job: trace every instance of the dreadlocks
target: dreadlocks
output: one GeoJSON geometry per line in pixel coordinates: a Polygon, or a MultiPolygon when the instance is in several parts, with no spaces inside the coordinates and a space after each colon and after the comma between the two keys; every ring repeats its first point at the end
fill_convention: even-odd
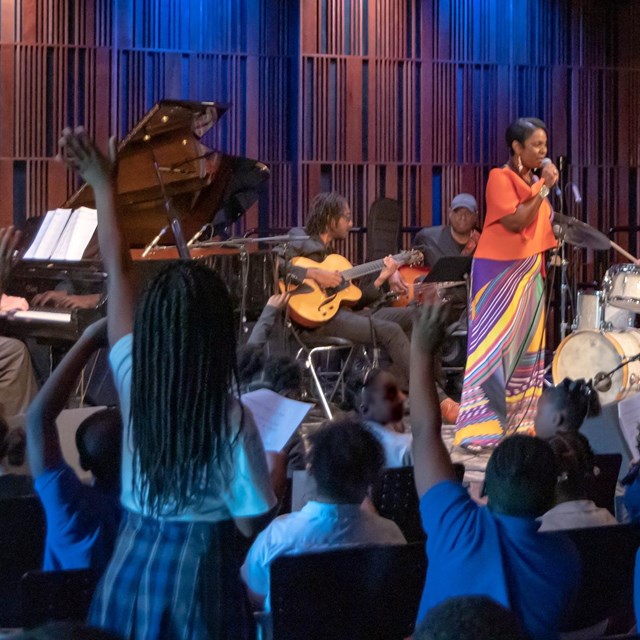
{"type": "Polygon", "coordinates": [[[309,236],[317,236],[327,231],[327,229],[339,219],[341,215],[348,210],[348,202],[344,197],[335,192],[324,192],[316,195],[312,201],[309,210],[309,215],[305,230],[309,236]]]}
{"type": "Polygon", "coordinates": [[[135,489],[140,501],[152,515],[178,513],[193,502],[210,480],[212,463],[224,464],[228,456],[231,427],[229,413],[231,402],[229,395],[236,372],[235,340],[231,301],[225,285],[211,270],[194,262],[182,262],[164,268],[151,283],[137,309],[134,327],[131,419],[134,454],[134,475],[140,478],[135,489]]]}

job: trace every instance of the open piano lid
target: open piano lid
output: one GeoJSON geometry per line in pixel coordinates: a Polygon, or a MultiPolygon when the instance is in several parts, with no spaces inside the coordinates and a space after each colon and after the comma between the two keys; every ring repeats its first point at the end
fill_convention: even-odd
{"type": "MultiPolygon", "coordinates": [[[[207,223],[213,223],[215,234],[220,232],[238,219],[259,198],[259,190],[270,174],[266,165],[258,161],[229,155],[208,149],[199,139],[216,124],[229,107],[218,103],[169,100],[161,100],[149,111],[118,146],[117,201],[123,229],[131,247],[143,247],[168,223],[165,195],[170,199],[173,212],[179,217],[184,236],[188,239],[207,223]]],[[[84,185],[65,202],[64,207],[95,206],[93,191],[88,185],[84,185]]],[[[162,244],[174,244],[173,234],[169,231],[162,237],[162,244]]]]}

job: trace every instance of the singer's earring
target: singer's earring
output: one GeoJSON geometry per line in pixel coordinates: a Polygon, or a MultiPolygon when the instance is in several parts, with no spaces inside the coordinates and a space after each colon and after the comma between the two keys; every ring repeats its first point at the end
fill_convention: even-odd
{"type": "Polygon", "coordinates": [[[516,165],[519,173],[521,174],[523,170],[523,167],[520,155],[517,155],[516,160],[516,165]]]}

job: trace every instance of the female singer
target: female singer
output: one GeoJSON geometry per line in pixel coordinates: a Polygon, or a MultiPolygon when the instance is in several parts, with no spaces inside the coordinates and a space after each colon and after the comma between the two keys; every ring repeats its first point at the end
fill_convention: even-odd
{"type": "Polygon", "coordinates": [[[547,158],[547,126],[538,118],[519,118],[506,129],[506,141],[511,155],[507,164],[490,172],[486,190],[487,207],[483,230],[473,259],[469,316],[468,353],[460,411],[456,426],[455,443],[471,449],[496,446],[503,437],[517,432],[532,433],[537,402],[542,390],[544,363],[544,252],[556,245],[551,223],[552,209],[546,197],[558,178],[558,170],[547,158]],[[540,171],[540,180],[534,176],[534,171],[540,171]]]}

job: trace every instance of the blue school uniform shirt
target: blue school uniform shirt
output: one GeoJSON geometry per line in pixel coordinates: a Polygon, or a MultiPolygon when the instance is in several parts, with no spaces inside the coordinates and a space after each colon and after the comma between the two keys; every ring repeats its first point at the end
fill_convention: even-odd
{"type": "Polygon", "coordinates": [[[539,524],[534,519],[495,514],[488,507],[482,507],[473,501],[464,487],[457,482],[445,481],[434,486],[421,497],[420,506],[422,521],[427,537],[428,571],[418,615],[418,624],[431,608],[450,597],[469,595],[486,595],[518,614],[525,630],[533,640],[545,640],[558,638],[558,629],[576,593],[580,571],[578,551],[564,534],[538,533],[539,524]]]}
{"type": "Polygon", "coordinates": [[[47,527],[43,567],[44,571],[92,568],[99,574],[104,570],[112,554],[119,527],[122,512],[118,492],[108,493],[82,483],[68,464],[63,462],[56,467],[46,470],[35,479],[34,486],[44,507],[47,527]]]}

